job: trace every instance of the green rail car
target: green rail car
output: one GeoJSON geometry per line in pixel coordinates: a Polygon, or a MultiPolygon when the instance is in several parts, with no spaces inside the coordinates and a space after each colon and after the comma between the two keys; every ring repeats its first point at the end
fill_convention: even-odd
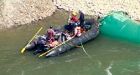
{"type": "Polygon", "coordinates": [[[112,12],[110,13],[106,16],[100,20],[101,25],[100,28],[101,33],[108,36],[121,39],[135,42],[140,43],[140,22],[135,21],[130,18],[127,14],[127,13],[119,11],[120,12],[112,12]]]}

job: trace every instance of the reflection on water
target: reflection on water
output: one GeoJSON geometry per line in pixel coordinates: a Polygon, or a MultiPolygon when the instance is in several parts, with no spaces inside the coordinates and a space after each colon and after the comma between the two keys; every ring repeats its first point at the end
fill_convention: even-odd
{"type": "Polygon", "coordinates": [[[32,23],[32,25],[28,25],[19,27],[14,29],[10,29],[7,31],[1,31],[0,34],[0,53],[1,51],[0,58],[0,75],[140,75],[140,58],[139,60],[140,54],[140,49],[139,45],[127,42],[124,42],[120,40],[117,40],[100,35],[99,37],[94,40],[84,44],[84,47],[87,53],[90,57],[91,58],[88,57],[84,51],[80,48],[76,48],[72,50],[57,57],[49,58],[47,59],[43,58],[39,58],[28,52],[27,51],[24,55],[20,54],[20,50],[34,34],[40,26],[43,26],[44,28],[41,34],[43,34],[48,26],[51,25],[62,25],[64,21],[66,22],[67,16],[66,18],[67,13],[65,13],[62,11],[58,11],[57,14],[53,15],[53,16],[43,20],[36,23],[32,23]]]}

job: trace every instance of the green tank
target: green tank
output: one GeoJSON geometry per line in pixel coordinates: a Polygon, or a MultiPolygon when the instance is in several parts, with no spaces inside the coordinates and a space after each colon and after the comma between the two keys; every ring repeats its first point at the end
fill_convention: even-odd
{"type": "Polygon", "coordinates": [[[110,12],[108,15],[101,19],[100,20],[101,25],[100,28],[101,33],[108,36],[121,39],[126,40],[127,40],[135,42],[140,43],[140,22],[139,22],[132,20],[131,19],[127,14],[126,12],[119,11],[117,12],[110,12]]]}

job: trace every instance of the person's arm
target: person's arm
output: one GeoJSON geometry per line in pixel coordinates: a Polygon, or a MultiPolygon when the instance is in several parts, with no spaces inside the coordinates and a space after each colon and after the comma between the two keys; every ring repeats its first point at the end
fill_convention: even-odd
{"type": "Polygon", "coordinates": [[[56,33],[53,29],[52,31],[53,35],[56,35],[56,33]]]}
{"type": "Polygon", "coordinates": [[[77,28],[75,28],[74,31],[74,38],[77,34],[77,28]]]}

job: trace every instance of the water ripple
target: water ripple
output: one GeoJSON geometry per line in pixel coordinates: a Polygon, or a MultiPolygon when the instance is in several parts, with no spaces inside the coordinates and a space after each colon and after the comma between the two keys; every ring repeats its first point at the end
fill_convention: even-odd
{"type": "Polygon", "coordinates": [[[105,70],[107,73],[107,75],[112,75],[111,71],[110,71],[112,67],[113,64],[111,63],[105,70]]]}

